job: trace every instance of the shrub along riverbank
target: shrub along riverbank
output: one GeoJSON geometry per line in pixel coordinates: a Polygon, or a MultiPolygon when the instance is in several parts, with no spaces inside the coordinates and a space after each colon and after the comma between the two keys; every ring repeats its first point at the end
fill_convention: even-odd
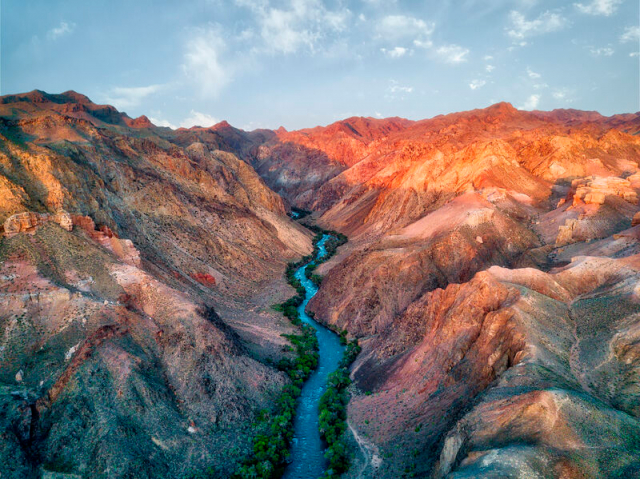
{"type": "MultiPolygon", "coordinates": [[[[315,260],[309,277],[318,286],[322,278],[313,274],[314,267],[330,258],[336,253],[338,247],[347,241],[347,237],[339,233],[326,231],[316,227],[310,227],[316,234],[313,240],[314,249],[312,255],[303,257],[300,261],[288,264],[285,273],[288,282],[296,291],[296,295],[282,303],[275,305],[274,309],[282,313],[295,325],[301,327],[301,334],[284,335],[295,349],[296,357],[281,359],[277,364],[278,369],[286,373],[293,383],[284,387],[277,400],[275,410],[271,413],[265,409],[259,414],[257,426],[262,432],[255,437],[253,444],[253,453],[234,474],[233,478],[270,478],[279,477],[283,473],[289,453],[289,448],[294,432],[294,421],[298,397],[301,393],[301,387],[318,364],[318,343],[314,328],[302,322],[297,308],[301,305],[305,298],[305,288],[295,276],[297,270],[317,257],[319,250],[318,244],[324,234],[333,235],[324,243],[327,253],[323,258],[315,260]]],[[[327,441],[329,445],[328,451],[333,449],[331,443],[327,441]]],[[[330,379],[329,389],[334,386],[330,379]]],[[[340,369],[345,368],[341,362],[340,369]]]]}
{"type": "Polygon", "coordinates": [[[338,369],[329,376],[328,388],[321,398],[319,406],[319,425],[322,438],[326,441],[328,446],[325,455],[329,462],[329,469],[324,473],[324,478],[336,479],[349,469],[351,460],[345,440],[344,434],[347,427],[347,407],[349,399],[348,387],[351,383],[349,368],[361,350],[357,338],[347,343],[345,331],[340,334],[341,342],[347,345],[338,369]]]}

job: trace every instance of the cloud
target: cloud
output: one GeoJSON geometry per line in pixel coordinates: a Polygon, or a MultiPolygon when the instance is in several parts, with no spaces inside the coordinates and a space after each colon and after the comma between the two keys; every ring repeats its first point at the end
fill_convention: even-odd
{"type": "Polygon", "coordinates": [[[510,25],[507,30],[507,34],[514,40],[522,40],[528,37],[544,34],[560,30],[568,25],[568,21],[560,14],[549,11],[543,13],[533,20],[527,20],[523,14],[517,11],[511,11],[509,15],[510,25]]]}
{"type": "Polygon", "coordinates": [[[393,100],[397,98],[404,99],[405,95],[410,94],[415,90],[412,86],[406,86],[400,85],[398,81],[392,79],[389,83],[385,97],[386,99],[393,100]]]}
{"type": "Polygon", "coordinates": [[[572,103],[573,101],[572,97],[574,93],[574,91],[566,88],[559,88],[561,89],[556,89],[552,94],[553,98],[559,101],[561,101],[565,103],[572,103]]]}
{"type": "MultiPolygon", "coordinates": [[[[428,50],[431,55],[447,63],[455,64],[466,62],[469,50],[458,45],[452,44],[435,46],[430,37],[435,28],[434,22],[427,22],[421,19],[404,15],[389,15],[382,18],[376,26],[378,37],[387,40],[400,41],[412,38],[413,45],[417,48],[428,50]]],[[[412,54],[413,50],[403,47],[396,47],[393,49],[382,48],[381,51],[392,58],[397,58],[407,54],[412,54]]]]}
{"type": "Polygon", "coordinates": [[[403,56],[408,53],[409,54],[413,53],[411,52],[413,51],[403,47],[396,47],[390,50],[383,48],[380,49],[382,53],[391,58],[399,58],[403,56]]]}
{"type": "Polygon", "coordinates": [[[486,65],[485,70],[489,73],[491,73],[495,68],[495,66],[493,65],[486,65]]]}
{"type": "Polygon", "coordinates": [[[389,87],[389,91],[392,93],[412,93],[413,91],[413,87],[403,86],[399,85],[397,82],[393,82],[393,84],[389,87]]]}
{"type": "Polygon", "coordinates": [[[429,49],[433,46],[433,42],[430,40],[425,40],[415,39],[413,42],[414,46],[415,46],[419,48],[429,49]]]}
{"type": "Polygon", "coordinates": [[[632,57],[636,57],[640,56],[640,52],[632,52],[628,54],[630,55],[628,56],[632,57]]]}
{"type": "Polygon", "coordinates": [[[574,6],[582,13],[592,15],[610,16],[614,14],[619,6],[622,2],[622,0],[593,0],[587,4],[578,3],[574,3],[574,6]]]}
{"type": "Polygon", "coordinates": [[[612,48],[608,47],[604,47],[602,48],[591,48],[590,51],[593,56],[611,56],[614,54],[614,50],[612,48]]]}
{"type": "Polygon", "coordinates": [[[211,98],[218,95],[221,89],[231,81],[231,68],[222,64],[221,56],[227,47],[217,28],[210,27],[206,29],[195,29],[186,44],[182,68],[185,75],[198,86],[202,96],[211,98]]]}
{"type": "Polygon", "coordinates": [[[640,26],[630,26],[626,27],[624,33],[620,37],[620,42],[623,43],[632,42],[636,42],[640,41],[640,26]]]}
{"type": "Polygon", "coordinates": [[[486,83],[487,82],[483,80],[473,79],[469,85],[470,89],[475,90],[483,87],[486,83]]]}
{"type": "MultiPolygon", "coordinates": [[[[189,128],[196,126],[207,128],[212,126],[220,122],[218,119],[206,113],[199,112],[192,109],[188,117],[185,118],[176,125],[165,119],[159,118],[156,116],[150,116],[149,119],[154,125],[162,127],[168,127],[174,129],[176,129],[180,127],[189,128]]],[[[160,112],[156,111],[155,114],[160,116],[160,112]]]]}
{"type": "Polygon", "coordinates": [[[263,19],[261,32],[268,48],[274,51],[287,54],[295,52],[305,45],[313,50],[314,41],[317,37],[311,30],[304,28],[298,25],[299,19],[296,12],[270,9],[263,19]]]}
{"type": "Polygon", "coordinates": [[[208,114],[200,112],[193,110],[190,111],[190,116],[186,118],[180,122],[180,126],[187,128],[194,126],[209,127],[214,125],[220,122],[218,119],[208,114]]]}
{"type": "Polygon", "coordinates": [[[534,94],[529,96],[522,106],[519,106],[518,109],[523,110],[533,110],[537,108],[538,107],[541,96],[538,94],[534,94]]]}
{"type": "MultiPolygon", "coordinates": [[[[345,8],[333,10],[327,9],[321,0],[291,0],[285,5],[280,8],[272,8],[268,2],[262,1],[253,2],[244,0],[236,0],[236,4],[248,8],[255,14],[263,44],[256,49],[266,51],[271,53],[292,54],[304,49],[314,52],[320,48],[320,40],[325,39],[337,32],[346,31],[348,22],[352,15],[351,11],[345,8]]],[[[361,21],[365,20],[363,15],[361,21]]]]}
{"type": "Polygon", "coordinates": [[[75,30],[76,24],[72,22],[61,21],[60,25],[53,28],[47,32],[47,38],[51,40],[56,40],[59,38],[72,33],[75,30]]]}
{"type": "Polygon", "coordinates": [[[172,129],[178,129],[176,128],[178,127],[166,120],[153,117],[149,117],[149,120],[155,125],[161,127],[168,127],[172,129]]]}
{"type": "Polygon", "coordinates": [[[410,37],[415,38],[427,37],[432,34],[435,26],[433,23],[428,23],[421,19],[403,15],[390,15],[382,18],[376,26],[377,33],[386,39],[397,39],[410,37]]]}
{"type": "Polygon", "coordinates": [[[453,44],[438,47],[435,51],[436,55],[445,62],[452,64],[457,64],[462,63],[467,61],[467,55],[469,54],[469,50],[460,46],[453,44]]]}
{"type": "Polygon", "coordinates": [[[138,87],[115,87],[110,89],[103,97],[106,102],[114,106],[119,110],[122,110],[138,106],[144,98],[158,92],[163,89],[165,85],[157,84],[153,85],[138,87]]]}
{"type": "Polygon", "coordinates": [[[532,79],[537,79],[541,78],[541,76],[540,74],[533,71],[529,68],[527,68],[527,75],[532,79]]]}

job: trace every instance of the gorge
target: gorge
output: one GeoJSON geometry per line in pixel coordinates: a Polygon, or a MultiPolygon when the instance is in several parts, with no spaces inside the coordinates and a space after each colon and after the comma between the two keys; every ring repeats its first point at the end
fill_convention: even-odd
{"type": "MultiPolygon", "coordinates": [[[[343,477],[560,477],[637,477],[640,465],[640,113],[609,116],[576,110],[522,111],[507,103],[418,121],[353,117],[311,130],[240,130],[225,122],[209,127],[170,129],[124,113],[71,91],[56,95],[35,91],[0,97],[0,224],[0,460],[3,478],[137,477],[231,477],[255,452],[253,442],[277,408],[281,391],[293,382],[278,364],[295,359],[289,338],[300,329],[272,307],[293,295],[284,275],[287,265],[313,253],[313,225],[350,237],[331,258],[314,268],[322,283],[317,288],[301,266],[295,277],[303,284],[306,300],[297,307],[302,320],[317,329],[320,365],[303,387],[285,477],[319,477],[326,465],[314,410],[330,373],[338,367],[344,349],[334,331],[346,331],[345,339],[358,341],[363,349],[351,366],[345,438],[353,464],[343,477]]],[[[317,258],[326,253],[321,240],[317,258]]],[[[276,473],[265,467],[262,478],[276,473]]]]}

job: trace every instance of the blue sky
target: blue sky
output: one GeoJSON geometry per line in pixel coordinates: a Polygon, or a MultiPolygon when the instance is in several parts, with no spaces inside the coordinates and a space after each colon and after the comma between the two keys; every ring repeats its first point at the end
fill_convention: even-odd
{"type": "Polygon", "coordinates": [[[60,0],[3,0],[2,5],[1,94],[9,94],[39,89],[55,93],[72,89],[88,95],[94,102],[111,104],[135,117],[144,113],[157,124],[176,126],[210,125],[223,119],[242,129],[285,127],[291,129],[325,124],[354,115],[378,117],[399,116],[416,119],[508,101],[523,109],[577,108],[609,114],[639,111],[639,0],[431,0],[427,1],[377,0],[60,0]]]}

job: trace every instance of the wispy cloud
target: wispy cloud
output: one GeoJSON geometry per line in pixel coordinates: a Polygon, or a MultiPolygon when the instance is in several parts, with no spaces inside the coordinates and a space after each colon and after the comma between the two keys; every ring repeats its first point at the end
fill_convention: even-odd
{"type": "Polygon", "coordinates": [[[535,72],[528,67],[527,70],[527,74],[529,78],[534,79],[540,79],[541,77],[541,75],[540,74],[535,72]]]}
{"type": "Polygon", "coordinates": [[[220,122],[218,119],[206,113],[199,112],[192,109],[190,112],[189,116],[185,117],[183,120],[179,121],[177,125],[165,119],[158,117],[162,114],[156,110],[155,115],[149,117],[150,121],[156,126],[167,127],[174,129],[181,127],[190,128],[195,126],[207,128],[212,126],[220,122]]]}
{"type": "Polygon", "coordinates": [[[518,109],[525,110],[533,110],[537,108],[538,107],[541,96],[542,95],[536,94],[531,94],[526,100],[523,105],[518,107],[518,109]]]}
{"type": "Polygon", "coordinates": [[[186,44],[182,68],[184,73],[189,80],[195,83],[203,97],[216,97],[219,93],[232,79],[231,67],[222,64],[221,57],[226,48],[226,44],[218,28],[211,26],[205,29],[194,29],[186,44]]]}
{"type": "MultiPolygon", "coordinates": [[[[262,45],[256,49],[272,53],[287,54],[292,54],[304,49],[313,52],[321,48],[320,41],[329,37],[333,34],[346,30],[348,21],[352,15],[351,11],[345,8],[332,10],[327,8],[324,3],[317,0],[291,0],[277,8],[271,7],[268,2],[258,1],[236,0],[236,4],[250,9],[255,15],[262,41],[262,45]]],[[[362,21],[366,20],[363,16],[362,21]]]]}
{"type": "Polygon", "coordinates": [[[384,98],[391,100],[398,99],[396,98],[404,99],[406,95],[411,94],[415,89],[411,86],[407,86],[401,85],[398,81],[391,79],[384,98]]]}
{"type": "Polygon", "coordinates": [[[162,90],[166,85],[155,84],[141,87],[112,87],[103,97],[106,102],[116,107],[117,109],[122,110],[138,106],[145,98],[162,90]]]}
{"type": "Polygon", "coordinates": [[[381,52],[387,56],[391,58],[399,58],[412,53],[412,50],[402,47],[396,47],[392,49],[381,48],[381,52]]]}
{"type": "Polygon", "coordinates": [[[161,127],[168,127],[174,129],[178,128],[177,127],[177,126],[164,119],[162,119],[151,116],[149,119],[154,125],[161,127]]]}
{"type": "Polygon", "coordinates": [[[582,13],[591,15],[610,16],[614,14],[617,11],[618,7],[622,2],[622,0],[592,0],[591,2],[586,4],[580,3],[574,3],[574,6],[582,13]]]}
{"type": "Polygon", "coordinates": [[[547,11],[541,14],[536,18],[529,20],[521,13],[517,11],[511,11],[509,15],[510,26],[507,29],[507,33],[512,39],[520,41],[525,39],[525,38],[543,34],[561,30],[568,25],[568,21],[559,13],[555,12],[547,11]]]}
{"type": "Polygon", "coordinates": [[[419,41],[423,41],[431,35],[435,27],[434,23],[425,21],[421,19],[409,16],[401,15],[391,15],[383,17],[377,24],[376,29],[378,34],[385,39],[397,39],[410,37],[419,41]]]}
{"type": "Polygon", "coordinates": [[[220,120],[206,113],[199,112],[191,109],[189,116],[180,122],[180,126],[188,128],[193,126],[208,127],[212,126],[220,122],[220,120]]]}
{"type": "Polygon", "coordinates": [[[468,60],[467,57],[469,53],[469,50],[465,48],[454,44],[449,45],[444,45],[436,48],[435,52],[438,57],[442,60],[447,63],[453,64],[457,64],[465,62],[468,60]]]}
{"type": "Polygon", "coordinates": [[[485,80],[475,79],[470,82],[469,86],[471,90],[474,90],[482,88],[485,84],[486,86],[486,82],[485,80]]]}
{"type": "Polygon", "coordinates": [[[495,66],[490,64],[485,66],[485,70],[489,73],[491,73],[495,68],[495,66]]]}
{"type": "Polygon", "coordinates": [[[552,93],[552,97],[556,100],[560,102],[567,103],[572,103],[573,101],[574,90],[571,90],[567,88],[557,88],[552,93]]]}
{"type": "Polygon", "coordinates": [[[594,56],[611,56],[614,54],[614,50],[612,48],[608,47],[603,47],[599,48],[592,48],[590,49],[590,53],[594,56]]]}
{"type": "Polygon", "coordinates": [[[620,37],[620,43],[636,42],[640,41],[640,26],[630,26],[626,27],[623,33],[620,37]]]}
{"type": "Polygon", "coordinates": [[[61,21],[59,25],[51,29],[47,33],[47,38],[50,40],[56,40],[59,38],[72,33],[75,30],[76,24],[72,22],[61,21]]]}

